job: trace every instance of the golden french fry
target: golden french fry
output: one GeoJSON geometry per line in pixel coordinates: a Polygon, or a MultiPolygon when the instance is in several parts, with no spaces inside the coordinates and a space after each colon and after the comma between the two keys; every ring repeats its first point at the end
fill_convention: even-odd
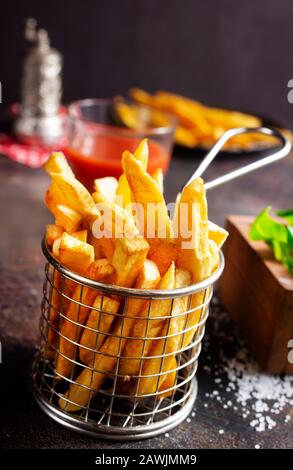
{"type": "Polygon", "coordinates": [[[99,350],[106,338],[119,307],[119,301],[106,296],[98,295],[95,300],[92,306],[93,308],[88,317],[85,327],[81,336],[79,350],[79,356],[82,362],[89,365],[94,359],[94,350],[99,350]]]}
{"type": "Polygon", "coordinates": [[[61,237],[60,241],[59,252],[59,256],[60,262],[70,269],[80,274],[84,273],[94,260],[94,248],[89,244],[79,240],[76,238],[64,232],[61,237]]]}
{"type": "Polygon", "coordinates": [[[164,179],[163,170],[160,168],[158,168],[152,175],[152,177],[156,182],[158,186],[158,187],[162,194],[163,194],[164,190],[164,179]]]}
{"type": "Polygon", "coordinates": [[[46,234],[45,238],[48,246],[52,247],[53,244],[56,239],[60,238],[64,230],[63,231],[63,227],[52,224],[47,224],[46,227],[46,234]]]}
{"type": "MultiPolygon", "coordinates": [[[[119,352],[123,350],[126,341],[125,337],[129,335],[135,319],[147,301],[142,299],[137,299],[133,298],[128,301],[126,313],[127,318],[121,319],[115,328],[112,335],[106,339],[99,352],[96,356],[92,368],[85,368],[78,377],[75,384],[71,384],[70,388],[63,398],[59,399],[59,407],[68,411],[75,411],[87,405],[91,397],[99,390],[108,374],[113,371],[120,357],[119,352]],[[86,386],[93,390],[91,391],[86,386]]],[[[150,289],[155,288],[158,283],[160,276],[157,266],[151,260],[145,260],[143,267],[137,278],[135,287],[142,289],[150,289]]]]}
{"type": "MultiPolygon", "coordinates": [[[[131,210],[131,202],[132,204],[131,192],[125,173],[123,172],[119,179],[118,186],[116,192],[116,203],[129,210],[131,210]]],[[[144,170],[147,169],[149,153],[148,148],[147,139],[143,139],[134,153],[133,158],[139,162],[144,170]]]]}
{"type": "MultiPolygon", "coordinates": [[[[141,318],[135,322],[131,331],[131,336],[135,339],[128,339],[125,346],[120,364],[119,372],[121,375],[128,376],[137,375],[139,371],[141,361],[139,358],[143,355],[147,355],[153,341],[151,340],[142,339],[149,337],[156,337],[160,331],[164,323],[164,319],[157,318],[169,315],[172,303],[172,299],[158,300],[160,299],[151,301],[151,305],[146,304],[144,310],[140,315],[141,318]],[[156,316],[156,319],[152,320],[150,319],[156,316]]],[[[175,266],[173,261],[169,268],[161,280],[158,286],[158,289],[173,289],[175,285],[175,266]]]]}
{"type": "Polygon", "coordinates": [[[153,107],[153,97],[148,93],[141,89],[132,87],[129,91],[130,96],[136,101],[140,103],[141,104],[148,106],[153,107]]]}
{"type": "Polygon", "coordinates": [[[137,276],[143,265],[149,250],[149,246],[146,240],[138,236],[133,238],[123,238],[117,239],[112,261],[112,263],[116,271],[115,280],[115,284],[119,286],[130,287],[132,286],[137,276]]]}
{"type": "MultiPolygon", "coordinates": [[[[78,343],[81,335],[82,327],[86,322],[94,300],[97,295],[97,291],[94,289],[83,287],[79,284],[78,284],[73,292],[72,299],[65,313],[65,317],[62,322],[60,340],[56,365],[56,373],[62,377],[69,377],[74,367],[73,361],[76,357],[77,345],[74,343],[78,343]]],[[[93,262],[87,269],[85,276],[96,281],[106,281],[109,276],[115,271],[108,260],[102,259],[93,262]]]]}
{"type": "MultiPolygon", "coordinates": [[[[91,234],[93,233],[89,233],[88,238],[88,243],[92,245],[94,249],[95,257],[96,261],[98,259],[105,258],[109,259],[104,253],[102,255],[101,245],[100,247],[99,239],[97,239],[91,234]]],[[[113,247],[112,254],[110,260],[112,258],[114,250],[114,245],[113,247]]]]}
{"type": "Polygon", "coordinates": [[[219,249],[220,248],[221,248],[228,236],[228,232],[224,229],[216,224],[209,221],[208,224],[208,233],[209,239],[214,241],[219,249]]]}
{"type": "Polygon", "coordinates": [[[71,233],[70,235],[75,238],[82,242],[87,243],[88,233],[89,232],[85,229],[71,233]]]}
{"type": "Polygon", "coordinates": [[[46,172],[51,176],[54,174],[62,174],[67,175],[74,178],[74,174],[71,169],[63,153],[61,152],[53,152],[48,159],[44,164],[43,167],[46,172]]]}
{"type": "Polygon", "coordinates": [[[170,396],[174,393],[175,393],[174,388],[177,375],[176,368],[177,370],[177,361],[175,356],[171,356],[170,367],[171,373],[170,371],[162,377],[162,380],[158,390],[158,399],[166,398],[170,396]]]}
{"type": "Polygon", "coordinates": [[[94,185],[95,193],[92,195],[95,202],[102,202],[106,201],[111,203],[115,203],[116,192],[118,184],[117,178],[113,177],[102,177],[104,178],[99,178],[94,180],[94,185]]]}
{"type": "Polygon", "coordinates": [[[133,217],[131,213],[127,211],[117,204],[104,201],[99,203],[98,207],[101,212],[92,225],[92,232],[94,237],[97,237],[94,245],[99,248],[102,254],[112,262],[117,242],[117,239],[125,237],[130,238],[132,237],[137,238],[139,232],[137,228],[133,217]]]}
{"type": "Polygon", "coordinates": [[[156,183],[153,179],[132,156],[129,152],[124,152],[122,161],[123,168],[135,202],[139,204],[143,209],[144,221],[144,228],[145,236],[149,243],[150,249],[148,257],[156,262],[161,273],[164,274],[172,262],[176,257],[176,248],[173,236],[173,232],[164,198],[156,183]]]}
{"type": "Polygon", "coordinates": [[[54,206],[51,211],[55,217],[55,223],[63,228],[66,232],[70,234],[70,233],[78,231],[81,227],[82,219],[81,215],[74,210],[69,207],[64,205],[59,204],[54,206]]]}
{"type": "Polygon", "coordinates": [[[91,220],[99,215],[99,213],[97,209],[94,201],[91,195],[83,185],[75,178],[66,175],[60,174],[52,174],[52,180],[63,194],[66,202],[66,205],[77,212],[83,217],[87,220],[91,220]]]}
{"type": "Polygon", "coordinates": [[[193,129],[187,129],[182,126],[177,126],[175,132],[175,137],[176,143],[185,147],[193,148],[194,147],[199,143],[199,140],[196,134],[193,129]]]}
{"type": "MultiPolygon", "coordinates": [[[[153,340],[151,348],[150,347],[148,356],[159,356],[157,357],[144,358],[142,366],[142,376],[155,375],[155,377],[140,377],[138,385],[138,394],[142,395],[154,393],[159,390],[163,383],[166,379],[169,371],[174,363],[174,356],[170,355],[173,351],[176,355],[183,343],[182,330],[183,332],[186,322],[186,315],[178,315],[187,311],[188,300],[188,296],[175,298],[172,305],[172,312],[170,312],[171,319],[164,322],[164,325],[160,334],[166,337],[163,339],[153,340]]],[[[176,267],[175,280],[175,288],[187,287],[191,282],[191,273],[176,267]]]]}
{"type": "Polygon", "coordinates": [[[176,262],[178,266],[189,271],[193,274],[193,282],[199,282],[208,276],[211,271],[211,257],[209,252],[208,233],[207,205],[203,181],[201,178],[197,178],[184,188],[183,192],[180,197],[179,203],[175,213],[174,225],[177,233],[177,243],[178,253],[176,262]]]}

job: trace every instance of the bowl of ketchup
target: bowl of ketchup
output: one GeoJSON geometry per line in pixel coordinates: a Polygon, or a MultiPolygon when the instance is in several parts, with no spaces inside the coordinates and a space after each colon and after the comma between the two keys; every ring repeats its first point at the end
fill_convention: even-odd
{"type": "Polygon", "coordinates": [[[132,104],[138,114],[143,116],[143,124],[134,129],[125,126],[117,115],[114,100],[86,99],[71,103],[68,107],[68,125],[67,146],[65,152],[67,158],[77,178],[91,191],[94,179],[106,176],[113,176],[118,177],[122,174],[121,155],[127,148],[131,153],[135,151],[142,138],[148,138],[149,154],[148,170],[151,174],[159,167],[166,173],[169,165],[173,146],[173,139],[176,126],[176,121],[174,117],[162,112],[152,110],[142,106],[132,104]],[[152,124],[155,122],[161,124],[156,127],[152,124]],[[152,113],[157,113],[154,121],[152,113]]]}

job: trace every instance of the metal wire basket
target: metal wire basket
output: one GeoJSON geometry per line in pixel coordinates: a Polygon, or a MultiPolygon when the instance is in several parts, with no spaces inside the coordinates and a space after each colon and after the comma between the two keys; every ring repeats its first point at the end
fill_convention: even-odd
{"type": "Polygon", "coordinates": [[[146,290],[122,288],[96,282],[69,271],[52,257],[44,241],[42,250],[47,258],[40,323],[40,340],[33,363],[33,384],[34,394],[41,408],[56,421],[76,431],[109,439],[139,439],[153,436],[171,429],[184,420],[192,409],[197,393],[197,384],[195,376],[213,285],[222,273],[224,265],[223,255],[220,253],[220,265],[211,277],[198,284],[174,290],[146,290]],[[144,322],[146,332],[139,338],[132,333],[124,334],[124,327],[127,321],[144,322]],[[133,298],[145,304],[144,316],[129,317],[128,308],[133,298]],[[109,297],[119,302],[119,309],[115,314],[109,313],[104,305],[109,297]],[[105,343],[110,338],[117,344],[114,354],[96,345],[105,343]],[[135,362],[136,372],[130,377],[123,372],[123,360],[126,365],[135,362]],[[164,315],[152,316],[152,306],[164,302],[164,315]],[[126,342],[133,341],[135,353],[128,356],[124,355],[126,342]],[[81,407],[79,396],[65,392],[74,388],[87,397],[81,407]],[[102,363],[110,359],[114,365],[112,370],[105,372],[102,363]],[[112,327],[106,334],[102,327],[111,315],[112,327]],[[78,379],[82,370],[91,380],[82,384],[78,379]],[[91,355],[91,361],[83,364],[81,350],[91,355]],[[66,374],[57,369],[60,358],[67,366],[66,374]],[[151,384],[151,394],[141,391],[142,383],[151,384]],[[100,297],[99,303],[86,304],[84,299],[88,298],[100,297]],[[64,335],[64,322],[73,327],[69,336],[64,335]],[[95,389],[95,378],[103,376],[101,389],[95,389]],[[68,310],[71,303],[75,308],[76,316],[68,318],[68,310]],[[151,360],[155,366],[155,373],[146,373],[151,360]],[[176,302],[181,301],[185,307],[183,312],[175,308],[176,302]],[[91,340],[90,345],[82,341],[84,331],[91,340]],[[68,343],[70,354],[65,354],[61,344],[68,343]],[[97,320],[98,324],[88,323],[91,317],[97,320]],[[71,293],[79,291],[79,299],[71,293]],[[79,397],[76,404],[72,396],[79,397]],[[171,327],[177,324],[177,332],[171,327]],[[176,350],[170,349],[176,343],[176,350]],[[159,334],[152,336],[154,330],[159,334]],[[73,328],[76,333],[72,336],[73,328]]]}
{"type": "MultiPolygon", "coordinates": [[[[123,288],[94,281],[71,272],[52,257],[44,241],[43,252],[47,259],[40,324],[40,340],[33,364],[33,385],[35,397],[43,410],[55,420],[69,428],[91,435],[111,439],[138,439],[151,437],[171,429],[184,420],[192,409],[197,393],[196,371],[214,282],[220,277],[224,267],[224,259],[221,251],[219,266],[212,276],[197,284],[172,290],[148,290],[123,288]],[[134,315],[132,309],[134,299],[144,307],[134,315]],[[110,298],[117,303],[117,311],[106,309],[110,298]],[[144,326],[137,335],[135,327],[139,322],[144,326]],[[160,315],[155,315],[157,303],[161,304],[160,315]]],[[[286,156],[292,147],[287,138],[279,130],[261,127],[256,129],[240,128],[228,130],[212,148],[185,185],[204,172],[226,142],[235,135],[256,132],[276,137],[282,146],[269,156],[205,183],[205,190],[210,189],[286,156]]]]}

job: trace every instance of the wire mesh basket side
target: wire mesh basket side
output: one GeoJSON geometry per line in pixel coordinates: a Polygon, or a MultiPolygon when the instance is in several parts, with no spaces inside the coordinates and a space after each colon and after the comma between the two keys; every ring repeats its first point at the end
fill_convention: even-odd
{"type": "Polygon", "coordinates": [[[175,422],[179,414],[186,410],[186,405],[194,395],[195,388],[194,381],[212,290],[210,285],[200,292],[179,297],[163,299],[141,299],[109,295],[67,278],[48,262],[45,271],[44,294],[41,308],[40,331],[40,344],[34,361],[33,374],[34,387],[39,397],[59,416],[74,420],[75,426],[81,430],[86,426],[88,431],[106,428],[114,433],[140,435],[142,429],[155,430],[168,420],[175,422]]]}

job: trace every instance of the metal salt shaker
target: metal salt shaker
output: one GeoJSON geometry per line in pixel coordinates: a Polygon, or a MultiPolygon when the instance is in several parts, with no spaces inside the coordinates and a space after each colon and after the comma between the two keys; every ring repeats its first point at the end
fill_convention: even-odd
{"type": "Polygon", "coordinates": [[[20,113],[15,123],[15,133],[23,141],[33,144],[55,145],[59,142],[64,132],[64,118],[60,114],[60,107],[62,91],[61,73],[62,71],[62,56],[57,50],[50,47],[50,42],[47,32],[43,29],[37,30],[37,24],[35,19],[28,19],[26,22],[25,37],[31,44],[24,58],[21,83],[21,104],[20,113]]]}

